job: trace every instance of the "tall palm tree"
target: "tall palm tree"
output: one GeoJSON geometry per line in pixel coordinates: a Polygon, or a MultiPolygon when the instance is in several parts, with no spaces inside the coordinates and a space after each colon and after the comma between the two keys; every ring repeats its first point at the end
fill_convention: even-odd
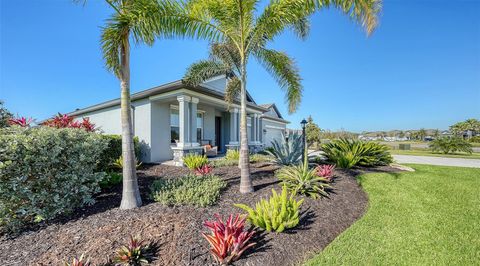
{"type": "MultiPolygon", "coordinates": [[[[170,25],[176,25],[175,33],[197,34],[198,37],[203,37],[215,42],[219,42],[223,52],[232,53],[237,57],[238,63],[233,66],[239,80],[234,82],[240,86],[240,160],[241,176],[240,193],[252,192],[253,188],[250,176],[248,153],[246,107],[247,65],[252,56],[263,65],[277,81],[286,94],[285,99],[288,104],[289,112],[295,112],[301,100],[302,88],[298,71],[292,59],[284,53],[266,47],[276,37],[287,29],[291,29],[299,38],[305,38],[309,30],[308,16],[317,10],[332,6],[339,9],[361,24],[370,34],[377,25],[377,15],[381,7],[381,0],[271,0],[260,15],[256,16],[260,0],[192,0],[177,5],[178,13],[170,17],[162,17],[163,23],[170,25]]],[[[224,63],[217,64],[211,60],[202,62],[204,69],[197,64],[199,76],[206,78],[218,72],[225,72],[224,63]]]]}
{"type": "Polygon", "coordinates": [[[133,139],[133,129],[131,113],[130,84],[130,41],[132,40],[136,43],[144,43],[148,45],[152,45],[155,39],[163,32],[167,32],[164,27],[160,24],[160,16],[165,14],[165,9],[155,0],[104,0],[114,11],[103,28],[101,38],[101,46],[106,67],[110,71],[115,74],[120,81],[121,101],[122,148],[123,166],[123,185],[122,198],[120,206],[121,209],[129,209],[141,206],[142,202],[138,186],[135,164],[135,157],[133,139]]]}

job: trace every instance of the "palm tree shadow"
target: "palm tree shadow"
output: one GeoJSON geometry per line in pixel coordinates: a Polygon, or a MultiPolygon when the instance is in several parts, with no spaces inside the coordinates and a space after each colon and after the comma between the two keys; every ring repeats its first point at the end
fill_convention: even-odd
{"type": "Polygon", "coordinates": [[[309,208],[305,210],[300,213],[300,220],[298,226],[289,230],[285,231],[286,234],[296,234],[301,231],[309,230],[311,225],[314,221],[316,216],[315,212],[309,207],[309,208]]]}
{"type": "Polygon", "coordinates": [[[271,249],[271,245],[268,244],[268,241],[266,237],[269,234],[265,231],[257,231],[252,237],[250,241],[256,245],[246,250],[243,254],[242,259],[246,259],[252,256],[261,256],[263,252],[264,253],[271,249]]]}

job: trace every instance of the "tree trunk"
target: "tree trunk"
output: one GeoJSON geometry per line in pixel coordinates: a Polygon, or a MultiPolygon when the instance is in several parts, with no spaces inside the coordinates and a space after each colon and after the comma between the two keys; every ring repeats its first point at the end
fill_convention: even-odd
{"type": "Polygon", "coordinates": [[[246,66],[244,62],[242,62],[241,85],[241,97],[240,120],[240,170],[241,174],[240,185],[240,193],[249,193],[254,191],[252,183],[250,176],[249,154],[247,129],[246,90],[246,66]]]}
{"type": "Polygon", "coordinates": [[[133,130],[131,110],[130,89],[130,47],[128,38],[128,34],[127,34],[121,48],[121,68],[120,72],[121,90],[121,113],[122,135],[123,175],[123,184],[122,197],[120,209],[130,209],[142,206],[142,202],[138,186],[136,171],[136,164],[133,140],[133,130]]]}

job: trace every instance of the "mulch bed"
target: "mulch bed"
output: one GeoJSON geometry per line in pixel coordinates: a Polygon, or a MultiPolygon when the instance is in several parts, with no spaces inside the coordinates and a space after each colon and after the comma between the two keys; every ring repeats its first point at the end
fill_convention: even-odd
{"type": "MultiPolygon", "coordinates": [[[[51,222],[37,227],[14,238],[0,237],[0,265],[62,265],[66,259],[86,253],[94,263],[104,263],[107,256],[113,257],[116,249],[124,244],[130,234],[140,236],[148,241],[155,242],[158,248],[154,265],[213,265],[214,261],[209,253],[208,243],[201,237],[200,232],[205,231],[203,221],[212,219],[215,212],[225,216],[231,213],[238,213],[242,211],[232,205],[236,203],[243,203],[253,206],[260,198],[269,196],[272,188],[281,189],[277,179],[272,176],[275,167],[264,164],[255,164],[251,169],[255,193],[247,194],[239,194],[239,170],[236,166],[216,168],[214,172],[229,183],[216,206],[202,208],[185,206],[177,207],[167,207],[151,201],[148,196],[150,192],[149,187],[155,179],[176,177],[188,173],[187,169],[170,166],[158,165],[148,165],[139,171],[139,183],[145,205],[140,208],[126,211],[118,209],[121,193],[121,185],[99,194],[96,204],[77,211],[73,216],[51,222]]],[[[337,236],[363,215],[367,207],[367,197],[353,176],[363,171],[337,171],[333,191],[329,197],[316,200],[306,198],[302,206],[302,218],[299,226],[284,233],[259,233],[255,239],[256,246],[252,251],[245,254],[235,265],[297,265],[315,253],[320,251],[337,236]]],[[[390,171],[393,169],[383,168],[376,171],[390,171]]]]}

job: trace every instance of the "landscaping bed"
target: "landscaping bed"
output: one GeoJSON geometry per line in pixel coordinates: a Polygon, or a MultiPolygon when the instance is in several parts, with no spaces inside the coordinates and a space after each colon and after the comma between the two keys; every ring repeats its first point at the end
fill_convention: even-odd
{"type": "MultiPolygon", "coordinates": [[[[199,233],[207,231],[203,225],[203,221],[212,220],[215,212],[225,216],[232,213],[244,213],[241,209],[233,206],[234,202],[253,206],[260,198],[270,196],[272,188],[281,191],[279,180],[273,177],[274,166],[259,163],[252,165],[251,170],[255,193],[247,194],[239,194],[239,170],[237,166],[215,168],[214,173],[227,181],[227,186],[216,205],[207,208],[185,206],[177,207],[168,207],[150,200],[150,186],[154,180],[161,178],[174,178],[188,173],[187,168],[159,165],[148,165],[139,170],[139,183],[145,205],[140,208],[126,211],[117,209],[121,195],[121,184],[96,196],[97,204],[76,211],[73,217],[59,219],[46,225],[42,225],[14,238],[1,237],[0,242],[0,260],[3,265],[61,265],[66,259],[86,253],[95,264],[105,262],[107,255],[113,257],[117,248],[124,245],[130,234],[157,243],[158,251],[152,265],[207,265],[214,264],[207,241],[199,233]]],[[[257,243],[255,247],[247,251],[235,265],[297,265],[321,250],[338,235],[364,214],[367,206],[367,197],[354,178],[358,171],[336,171],[336,177],[329,198],[314,199],[306,198],[301,208],[302,214],[299,226],[282,233],[257,234],[253,241],[257,243]]],[[[385,167],[380,170],[391,171],[385,167]]]]}

